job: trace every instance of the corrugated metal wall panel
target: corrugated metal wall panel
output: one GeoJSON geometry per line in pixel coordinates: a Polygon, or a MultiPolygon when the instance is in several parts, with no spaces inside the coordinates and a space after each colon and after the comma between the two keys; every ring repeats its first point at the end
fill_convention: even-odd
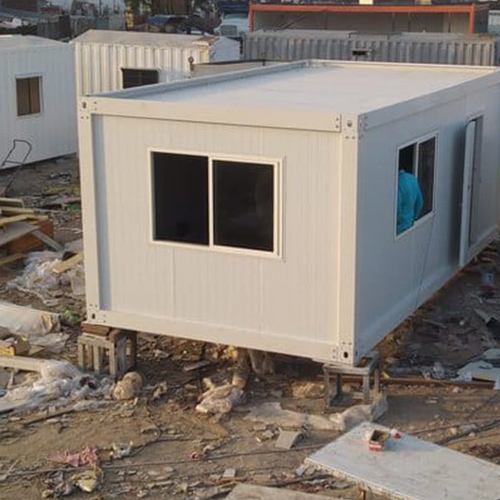
{"type": "Polygon", "coordinates": [[[187,78],[190,74],[190,57],[194,63],[204,63],[213,60],[239,59],[239,46],[234,43],[224,46],[220,55],[215,55],[215,45],[194,45],[189,48],[167,45],[159,47],[143,45],[129,46],[114,44],[75,42],[75,52],[77,87],[77,96],[118,90],[122,88],[121,68],[159,69],[159,82],[168,82],[187,78]]]}
{"type": "MultiPolygon", "coordinates": [[[[0,117],[0,164],[3,162],[15,139],[26,140],[32,145],[33,149],[27,161],[29,163],[76,152],[77,148],[77,129],[75,84],[73,51],[71,46],[63,43],[59,46],[43,48],[31,48],[9,51],[0,51],[0,117]],[[42,112],[36,115],[17,116],[16,78],[25,76],[42,76],[41,92],[42,112]]],[[[23,151],[19,148],[17,153],[13,158],[17,160],[24,158],[23,151]]]]}
{"type": "Polygon", "coordinates": [[[322,31],[287,30],[283,31],[259,31],[245,35],[243,46],[243,59],[253,59],[262,58],[273,60],[328,59],[391,62],[429,63],[492,66],[499,64],[499,41],[497,37],[477,35],[443,35],[429,34],[422,35],[406,33],[391,35],[375,35],[338,31],[328,32],[322,31]],[[355,51],[362,51],[361,55],[355,51]]]}

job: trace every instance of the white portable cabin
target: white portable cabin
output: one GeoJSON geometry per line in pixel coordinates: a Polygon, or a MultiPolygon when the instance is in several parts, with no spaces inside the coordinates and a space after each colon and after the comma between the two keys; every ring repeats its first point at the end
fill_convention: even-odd
{"type": "Polygon", "coordinates": [[[77,146],[77,125],[75,83],[73,52],[71,46],[65,43],[33,36],[11,35],[0,35],[0,168],[12,167],[20,163],[31,163],[76,152],[77,146]]]}
{"type": "Polygon", "coordinates": [[[496,236],[498,220],[500,137],[500,72],[493,68],[321,61],[303,61],[84,98],[79,101],[79,115],[88,319],[93,323],[351,364],[355,364],[387,334],[450,279],[473,256],[496,236]],[[423,215],[407,231],[397,233],[398,167],[412,171],[419,180],[424,197],[423,215]]]}
{"type": "Polygon", "coordinates": [[[77,92],[79,96],[111,91],[142,85],[175,81],[189,77],[192,64],[240,59],[240,47],[238,42],[224,37],[205,35],[195,35],[131,32],[100,30],[89,30],[74,40],[77,81],[77,92]]]}

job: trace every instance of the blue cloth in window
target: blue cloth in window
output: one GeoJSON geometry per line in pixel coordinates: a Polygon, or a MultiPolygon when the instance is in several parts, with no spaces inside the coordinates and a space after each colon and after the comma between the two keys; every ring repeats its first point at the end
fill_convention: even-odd
{"type": "Polygon", "coordinates": [[[398,179],[398,194],[397,217],[397,233],[399,234],[411,227],[420,214],[423,208],[423,196],[417,179],[414,175],[403,170],[399,170],[398,179]]]}

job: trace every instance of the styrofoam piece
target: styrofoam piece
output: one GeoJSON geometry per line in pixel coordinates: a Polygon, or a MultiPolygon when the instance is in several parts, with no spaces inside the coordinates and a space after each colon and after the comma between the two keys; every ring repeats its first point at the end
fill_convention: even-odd
{"type": "Polygon", "coordinates": [[[400,439],[391,438],[383,452],[375,452],[368,449],[367,435],[374,429],[390,432],[390,429],[365,422],[306,459],[306,463],[312,464],[330,472],[335,476],[351,480],[368,489],[391,498],[401,500],[498,500],[500,496],[500,467],[492,463],[403,434],[400,439]]]}

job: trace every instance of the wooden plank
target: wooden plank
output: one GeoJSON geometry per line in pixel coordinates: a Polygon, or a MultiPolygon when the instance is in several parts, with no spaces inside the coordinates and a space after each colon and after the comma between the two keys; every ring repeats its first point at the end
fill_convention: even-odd
{"type": "MultiPolygon", "coordinates": [[[[4,231],[0,231],[0,247],[1,247],[34,231],[38,228],[33,225],[23,221],[22,221],[12,223],[5,227],[4,231]]],[[[19,251],[14,253],[20,253],[19,251]]]]}
{"type": "Polygon", "coordinates": [[[500,500],[500,466],[456,451],[403,434],[400,440],[391,438],[383,452],[369,451],[366,436],[376,428],[389,433],[390,429],[370,423],[365,423],[360,425],[306,459],[306,462],[329,472],[334,476],[351,480],[364,488],[387,497],[400,500],[500,500]]]}
{"type": "Polygon", "coordinates": [[[24,202],[23,200],[18,198],[0,197],[0,207],[16,207],[23,208],[24,206],[24,202]]]}
{"type": "Polygon", "coordinates": [[[37,230],[32,233],[32,234],[42,241],[44,243],[50,248],[51,248],[56,251],[61,251],[65,248],[53,239],[41,231],[37,230]]]}
{"type": "Polygon", "coordinates": [[[8,397],[4,397],[0,399],[0,414],[3,413],[13,411],[21,408],[33,401],[28,397],[20,399],[13,400],[6,398],[8,397]]]}
{"type": "Polygon", "coordinates": [[[109,349],[114,343],[101,336],[97,336],[90,334],[82,333],[78,338],[78,342],[90,346],[96,346],[109,349]]]}
{"type": "Polygon", "coordinates": [[[0,366],[6,368],[11,368],[20,370],[27,371],[41,372],[43,368],[52,363],[52,361],[43,359],[39,359],[27,357],[19,356],[10,356],[0,355],[0,366]]]}
{"type": "Polygon", "coordinates": [[[101,325],[97,325],[84,322],[81,325],[81,329],[83,333],[93,334],[94,335],[107,336],[112,328],[105,326],[101,325]]]}
{"type": "Polygon", "coordinates": [[[12,215],[35,214],[35,210],[34,209],[15,207],[10,207],[0,206],[1,213],[7,215],[12,215]]]}
{"type": "MultiPolygon", "coordinates": [[[[7,253],[25,253],[43,248],[44,248],[44,243],[38,238],[29,232],[28,234],[10,242],[7,246],[7,253]]],[[[38,230],[51,237],[53,236],[53,224],[51,220],[47,220],[45,221],[41,221],[30,225],[36,230],[38,230]]],[[[29,224],[26,222],[22,223],[15,223],[18,224],[29,224]]]]}
{"type": "MultiPolygon", "coordinates": [[[[321,495],[310,494],[297,491],[274,488],[260,486],[248,484],[238,484],[226,498],[226,500],[333,500],[332,497],[328,497],[321,495]]],[[[336,500],[341,500],[340,498],[336,497],[336,500]]]]}
{"type": "Polygon", "coordinates": [[[25,254],[19,253],[17,253],[12,255],[8,255],[2,258],[0,258],[0,267],[1,267],[10,263],[16,262],[18,260],[25,258],[25,254]]]}
{"type": "Polygon", "coordinates": [[[83,254],[79,253],[60,263],[52,267],[53,272],[57,273],[55,274],[60,274],[70,269],[75,266],[82,261],[83,261],[83,254]]]}
{"type": "Polygon", "coordinates": [[[0,227],[3,227],[7,225],[12,223],[26,220],[29,217],[26,215],[16,215],[18,216],[4,217],[0,217],[0,227]]]}

